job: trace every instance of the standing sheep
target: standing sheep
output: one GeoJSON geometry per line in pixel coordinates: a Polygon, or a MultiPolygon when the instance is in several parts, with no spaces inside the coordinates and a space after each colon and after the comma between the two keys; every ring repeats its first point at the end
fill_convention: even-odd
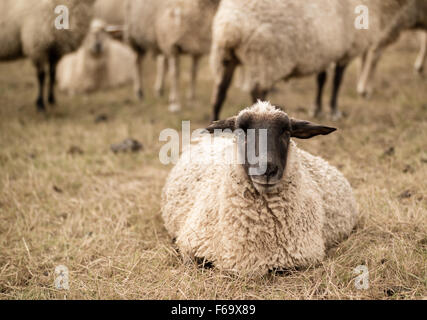
{"type": "Polygon", "coordinates": [[[49,79],[48,102],[54,105],[55,101],[54,89],[57,64],[62,56],[77,49],[85,36],[90,24],[94,0],[69,0],[65,2],[60,0],[1,0],[0,5],[0,60],[11,60],[26,57],[30,58],[36,68],[39,87],[39,91],[36,104],[39,111],[45,111],[44,89],[47,65],[49,68],[49,79]],[[57,17],[54,10],[60,5],[65,5],[68,9],[70,20],[70,29],[57,29],[54,22],[57,17]]]}
{"type": "MultiPolygon", "coordinates": [[[[236,271],[240,273],[264,273],[268,270],[309,266],[320,262],[324,257],[326,248],[344,239],[354,227],[357,219],[357,206],[348,182],[340,172],[325,161],[298,148],[291,138],[307,139],[319,135],[327,135],[336,129],[290,118],[285,112],[274,108],[269,102],[260,102],[240,112],[238,116],[214,123],[207,129],[211,133],[218,129],[234,129],[237,137],[215,136],[213,144],[209,135],[185,152],[168,177],[162,196],[162,215],[167,230],[176,241],[180,251],[186,256],[201,258],[214,263],[219,269],[236,271]],[[255,165],[248,163],[250,129],[255,129],[255,140],[259,140],[260,128],[267,131],[266,154],[258,154],[261,160],[255,165]],[[231,150],[235,150],[238,131],[245,132],[243,142],[245,152],[244,161],[231,163],[227,160],[231,150]]],[[[262,149],[261,141],[257,146],[258,150],[262,149]]]]}
{"type": "MultiPolygon", "coordinates": [[[[336,63],[336,70],[331,108],[333,118],[340,118],[340,113],[337,107],[337,96],[344,72],[349,62],[366,51],[395,14],[410,0],[308,0],[304,1],[292,0],[222,0],[213,24],[213,32],[211,56],[211,64],[215,79],[215,86],[212,99],[213,105],[212,119],[217,120],[236,66],[242,64],[247,72],[253,100],[265,98],[272,87],[278,81],[315,74],[320,74],[318,78],[319,96],[321,97],[324,83],[326,79],[324,72],[331,63],[336,63]],[[362,30],[355,28],[355,9],[362,4],[369,8],[369,30],[362,30]]],[[[316,107],[315,114],[320,114],[322,106],[319,102],[316,107]]]]}
{"type": "Polygon", "coordinates": [[[104,89],[112,88],[132,82],[133,70],[136,58],[135,54],[129,47],[114,39],[112,39],[108,33],[109,28],[106,23],[98,19],[93,19],[90,30],[83,43],[83,44],[77,52],[69,54],[62,59],[58,66],[58,88],[70,94],[81,93],[89,93],[104,89]]]}
{"type": "MultiPolygon", "coordinates": [[[[372,75],[376,67],[382,52],[387,46],[396,41],[403,30],[418,29],[427,30],[427,0],[408,0],[402,10],[396,13],[388,26],[370,49],[368,53],[367,57],[358,86],[358,93],[362,95],[367,95],[368,93],[369,81],[372,81],[372,75]]],[[[415,69],[416,67],[420,73],[422,70],[425,57],[426,35],[424,34],[422,41],[424,41],[419,57],[416,62],[415,69]]]]}
{"type": "MultiPolygon", "coordinates": [[[[138,53],[137,62],[137,79],[135,88],[138,96],[143,97],[142,82],[142,64],[144,56],[150,49],[157,55],[165,55],[158,60],[160,74],[166,72],[165,63],[163,59],[167,59],[171,81],[171,87],[169,99],[169,110],[176,111],[180,109],[179,96],[179,54],[188,54],[192,56],[191,84],[189,94],[190,99],[194,97],[198,64],[200,57],[210,52],[212,21],[221,0],[129,0],[127,11],[127,38],[130,44],[138,53]]],[[[160,95],[163,88],[160,80],[155,87],[160,95]]]]}

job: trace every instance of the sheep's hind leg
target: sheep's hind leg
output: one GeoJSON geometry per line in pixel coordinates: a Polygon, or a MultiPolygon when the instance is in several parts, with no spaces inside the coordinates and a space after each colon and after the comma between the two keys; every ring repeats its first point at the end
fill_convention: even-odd
{"type": "Polygon", "coordinates": [[[39,88],[38,97],[36,101],[37,110],[41,112],[43,112],[47,109],[45,109],[44,96],[44,91],[46,74],[45,69],[43,64],[37,64],[36,67],[37,71],[37,75],[39,88]]]}
{"type": "Polygon", "coordinates": [[[427,32],[422,32],[420,35],[421,44],[421,48],[416,60],[415,65],[415,69],[418,74],[422,74],[424,67],[424,65],[427,59],[427,32]]]}
{"type": "Polygon", "coordinates": [[[323,107],[322,100],[324,87],[327,80],[327,71],[322,71],[324,72],[320,72],[317,76],[317,91],[314,109],[313,114],[313,116],[317,118],[321,116],[323,107]]]}
{"type": "Polygon", "coordinates": [[[169,57],[168,62],[169,68],[169,72],[171,84],[169,99],[169,105],[168,110],[171,112],[177,112],[181,110],[181,108],[179,96],[179,60],[179,55],[177,54],[173,54],[169,57]]]}
{"type": "Polygon", "coordinates": [[[168,67],[167,65],[167,61],[165,56],[161,54],[159,54],[156,59],[157,61],[157,74],[155,84],[155,92],[157,97],[162,97],[164,94],[164,86],[165,76],[167,72],[168,67]]]}
{"type": "Polygon", "coordinates": [[[191,81],[189,90],[187,94],[187,96],[189,100],[193,100],[195,99],[195,95],[197,82],[198,69],[199,65],[200,57],[199,55],[193,55],[192,57],[191,76],[191,81]]]}
{"type": "Polygon", "coordinates": [[[142,86],[143,61],[145,56],[145,51],[141,51],[137,53],[137,56],[135,68],[134,87],[135,93],[137,97],[140,101],[142,101],[144,96],[142,86]]]}
{"type": "Polygon", "coordinates": [[[219,115],[223,104],[226,98],[227,92],[230,85],[232,81],[233,75],[238,63],[235,58],[230,60],[224,61],[222,63],[220,72],[218,77],[216,78],[214,91],[212,96],[213,112],[211,117],[211,121],[215,121],[219,119],[219,115]]]}
{"type": "Polygon", "coordinates": [[[342,116],[341,112],[338,109],[337,102],[338,104],[338,96],[345,70],[346,70],[347,64],[337,64],[335,68],[335,71],[333,84],[333,88],[330,106],[331,108],[331,116],[332,120],[337,120],[341,118],[342,116]]]}
{"type": "Polygon", "coordinates": [[[54,105],[56,101],[55,96],[55,91],[54,93],[55,88],[56,76],[56,70],[58,62],[58,60],[56,59],[51,59],[51,61],[49,63],[49,83],[48,100],[49,104],[54,105]]]}

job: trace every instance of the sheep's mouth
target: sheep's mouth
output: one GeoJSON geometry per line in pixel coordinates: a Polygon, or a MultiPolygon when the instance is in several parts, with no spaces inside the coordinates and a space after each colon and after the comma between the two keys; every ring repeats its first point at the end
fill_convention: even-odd
{"type": "Polygon", "coordinates": [[[254,186],[257,190],[258,191],[262,193],[266,193],[274,191],[276,189],[278,182],[273,182],[265,183],[257,182],[253,179],[252,178],[252,182],[254,186]]]}

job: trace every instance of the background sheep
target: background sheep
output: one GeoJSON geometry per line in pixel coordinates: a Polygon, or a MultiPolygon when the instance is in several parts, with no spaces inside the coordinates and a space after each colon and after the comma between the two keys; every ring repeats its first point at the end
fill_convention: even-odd
{"type": "Polygon", "coordinates": [[[77,93],[88,93],[121,85],[131,82],[136,58],[135,54],[130,48],[118,41],[111,38],[108,33],[106,23],[95,18],[92,23],[90,31],[85,39],[81,48],[76,52],[68,55],[62,59],[58,66],[58,84],[60,89],[72,94],[77,93]]]}
{"type": "MultiPolygon", "coordinates": [[[[372,81],[373,74],[382,52],[387,46],[396,41],[403,30],[414,29],[422,29],[427,30],[427,1],[423,0],[409,0],[401,10],[395,14],[390,24],[382,33],[379,39],[375,43],[369,51],[358,86],[358,93],[362,95],[367,95],[368,93],[369,81],[372,81]]],[[[425,39],[426,35],[424,35],[422,41],[424,41],[419,57],[416,62],[416,67],[421,72],[425,58],[425,39]]]]}
{"type": "MultiPolygon", "coordinates": [[[[128,20],[126,25],[128,41],[138,54],[137,61],[137,70],[135,89],[139,97],[143,98],[142,81],[142,62],[147,51],[153,51],[155,55],[163,54],[167,57],[171,81],[171,87],[169,99],[169,110],[176,111],[180,109],[179,94],[179,54],[190,54],[192,58],[191,82],[189,94],[189,98],[194,98],[198,64],[201,56],[209,53],[211,42],[211,24],[220,0],[163,0],[159,1],[143,0],[130,0],[128,4],[127,13],[128,20]]],[[[166,71],[164,58],[158,58],[159,80],[166,71]]],[[[157,81],[156,90],[160,96],[163,89],[162,81],[157,81]]]]}
{"type": "Polygon", "coordinates": [[[243,272],[264,272],[277,268],[281,269],[315,264],[322,260],[325,254],[325,248],[341,240],[350,233],[356,222],[357,213],[355,200],[350,185],[340,172],[325,161],[299,149],[290,137],[307,139],[320,134],[325,136],[336,129],[290,118],[267,102],[259,102],[253,106],[240,112],[238,116],[214,123],[207,129],[213,133],[216,129],[246,130],[250,129],[266,129],[268,134],[266,156],[259,164],[249,165],[247,153],[244,164],[227,164],[225,154],[236,147],[233,138],[227,137],[214,138],[214,142],[208,137],[186,151],[171,172],[164,188],[162,198],[162,215],[167,229],[176,242],[182,253],[212,261],[218,268],[243,272]],[[256,171],[264,166],[263,172],[256,171]]]}
{"type": "Polygon", "coordinates": [[[39,93],[36,103],[39,111],[45,110],[44,89],[47,65],[49,69],[49,79],[48,102],[54,105],[55,101],[54,89],[57,64],[62,56],[78,48],[89,27],[94,0],[70,0],[66,2],[70,18],[70,29],[57,29],[54,23],[57,16],[54,9],[59,5],[63,5],[65,1],[57,0],[47,0],[43,1],[31,0],[3,0],[0,4],[0,43],[0,60],[8,60],[26,57],[30,58],[36,68],[39,87],[39,93]]]}
{"type": "MultiPolygon", "coordinates": [[[[213,110],[212,119],[217,119],[237,65],[243,64],[250,80],[251,93],[253,100],[265,98],[272,87],[277,81],[318,73],[318,96],[322,97],[323,86],[326,79],[324,72],[331,63],[336,62],[333,93],[331,101],[331,110],[333,118],[340,118],[340,113],[337,108],[337,97],[344,71],[351,60],[365,52],[399,9],[408,1],[392,0],[379,1],[339,0],[294,1],[268,0],[256,1],[222,0],[213,24],[213,40],[211,58],[212,69],[215,75],[215,86],[213,96],[213,110]],[[369,30],[356,30],[354,23],[357,16],[354,12],[358,5],[366,5],[369,9],[369,30]]],[[[317,103],[315,114],[319,116],[322,107],[321,103],[317,103]]]]}

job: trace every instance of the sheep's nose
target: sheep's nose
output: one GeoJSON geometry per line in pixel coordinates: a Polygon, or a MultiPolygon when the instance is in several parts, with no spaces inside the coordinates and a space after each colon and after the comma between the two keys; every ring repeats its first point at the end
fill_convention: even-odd
{"type": "Polygon", "coordinates": [[[102,50],[102,45],[100,43],[96,43],[95,46],[94,50],[96,53],[100,53],[102,50]]]}
{"type": "Polygon", "coordinates": [[[272,178],[276,176],[278,172],[278,166],[273,163],[267,163],[267,166],[266,171],[264,175],[268,178],[272,178]]]}

